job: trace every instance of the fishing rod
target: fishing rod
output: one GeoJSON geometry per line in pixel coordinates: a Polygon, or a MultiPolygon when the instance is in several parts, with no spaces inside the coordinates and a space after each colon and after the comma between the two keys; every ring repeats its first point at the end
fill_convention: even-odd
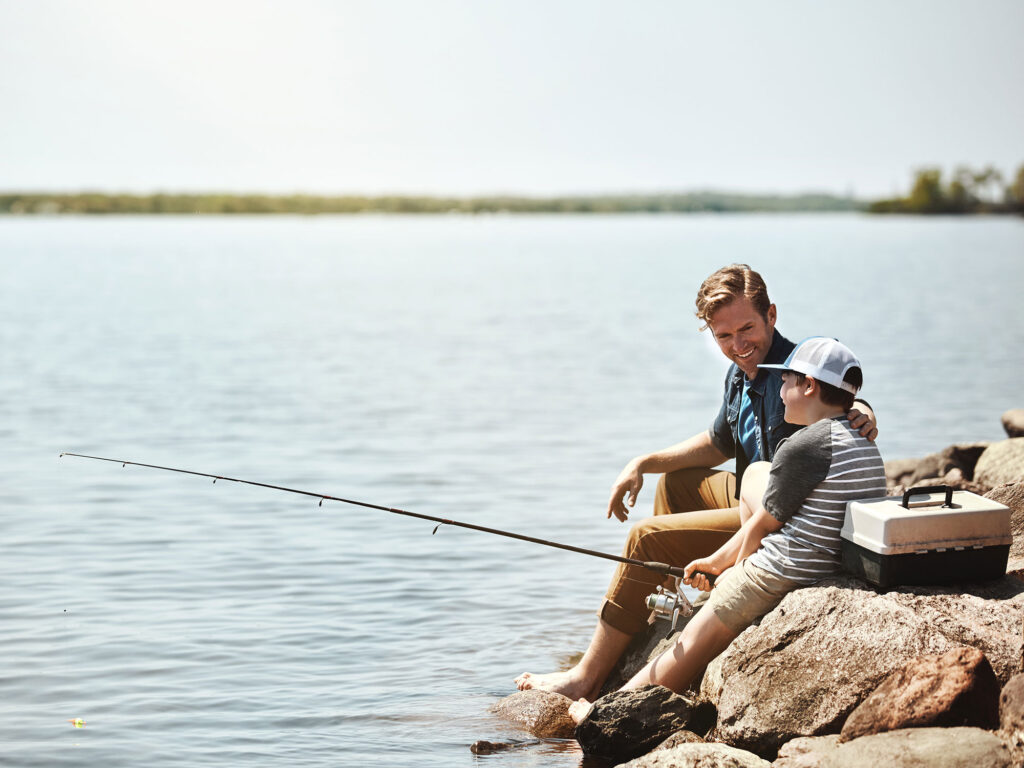
{"type": "Polygon", "coordinates": [[[677,582],[685,576],[684,569],[664,563],[630,558],[552,541],[503,530],[404,510],[341,497],[266,483],[183,469],[62,451],[60,458],[68,456],[120,464],[124,467],[129,465],[208,478],[212,478],[214,483],[220,480],[233,482],[307,496],[320,499],[319,506],[325,501],[334,501],[424,520],[437,523],[433,534],[443,525],[459,527],[542,545],[644,568],[663,575],[676,577],[677,582]]]}

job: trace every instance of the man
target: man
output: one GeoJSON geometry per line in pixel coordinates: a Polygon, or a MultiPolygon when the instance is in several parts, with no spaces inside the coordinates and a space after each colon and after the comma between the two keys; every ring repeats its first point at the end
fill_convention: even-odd
{"type": "MultiPolygon", "coordinates": [[[[723,354],[733,363],[726,376],[722,407],[710,428],[674,446],[634,458],[623,469],[612,488],[606,516],[625,521],[641,489],[645,474],[662,473],[656,492],[654,516],[632,526],[623,554],[627,557],[682,566],[715,552],[741,528],[737,494],[744,470],[754,461],[771,461],[779,442],[799,428],[784,422],[784,406],[780,397],[781,373],[776,369],[758,370],[759,364],[782,364],[796,345],[775,330],[777,311],[769,299],[763,279],[747,265],[737,264],[717,270],[702,283],[696,299],[697,316],[711,331],[723,354]],[[736,473],[711,469],[731,458],[736,458],[736,473]]],[[[551,690],[575,699],[594,700],[607,676],[635,634],[647,626],[646,598],[664,578],[639,566],[619,565],[598,614],[599,622],[587,651],[573,669],[544,675],[525,673],[516,679],[517,688],[551,690]]],[[[865,402],[858,400],[848,415],[851,425],[871,441],[877,436],[874,414],[865,402]]]]}

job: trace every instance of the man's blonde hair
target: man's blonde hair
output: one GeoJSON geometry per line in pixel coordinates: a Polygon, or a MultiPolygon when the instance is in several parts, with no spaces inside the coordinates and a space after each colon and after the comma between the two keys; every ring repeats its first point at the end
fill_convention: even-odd
{"type": "Polygon", "coordinates": [[[755,310],[767,320],[768,310],[771,304],[765,283],[760,274],[753,270],[747,264],[733,264],[718,270],[708,277],[701,285],[696,298],[696,317],[704,323],[700,330],[706,329],[714,312],[736,299],[745,297],[751,302],[755,310]]]}

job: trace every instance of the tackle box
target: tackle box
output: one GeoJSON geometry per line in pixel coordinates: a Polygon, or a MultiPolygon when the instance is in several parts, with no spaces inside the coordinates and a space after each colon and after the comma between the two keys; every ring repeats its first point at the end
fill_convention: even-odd
{"type": "Polygon", "coordinates": [[[897,585],[941,585],[998,578],[1005,574],[1012,534],[1010,524],[1010,511],[1006,506],[967,491],[954,490],[947,486],[928,486],[908,489],[901,498],[897,496],[871,500],[849,502],[841,534],[843,564],[848,571],[881,588],[897,585]]]}

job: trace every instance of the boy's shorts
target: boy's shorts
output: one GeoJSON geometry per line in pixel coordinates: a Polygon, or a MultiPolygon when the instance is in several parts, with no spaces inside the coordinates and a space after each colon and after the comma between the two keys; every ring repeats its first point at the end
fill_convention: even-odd
{"type": "Polygon", "coordinates": [[[738,635],[755,621],[778,605],[786,594],[800,586],[797,582],[774,574],[749,563],[749,559],[745,559],[729,569],[713,588],[703,608],[710,611],[738,635]]]}

